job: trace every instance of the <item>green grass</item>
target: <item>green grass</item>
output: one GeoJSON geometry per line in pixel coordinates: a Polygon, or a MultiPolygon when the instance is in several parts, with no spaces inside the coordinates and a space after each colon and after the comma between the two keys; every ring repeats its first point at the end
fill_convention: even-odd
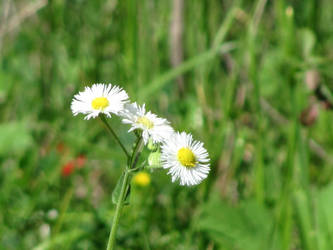
{"type": "MultiPolygon", "coordinates": [[[[109,82],[122,86],[129,94],[132,101],[143,103],[155,113],[170,120],[175,129],[193,133],[196,138],[203,141],[211,157],[211,171],[209,177],[195,188],[182,187],[172,182],[164,170],[157,170],[151,173],[151,185],[144,188],[132,185],[130,203],[123,211],[117,236],[118,249],[163,249],[284,250],[288,249],[323,250],[333,249],[333,218],[331,210],[333,203],[333,145],[332,108],[324,109],[323,100],[332,101],[333,79],[333,2],[329,0],[257,1],[207,0],[184,2],[182,39],[177,51],[172,51],[170,29],[174,1],[125,1],[49,0],[46,5],[25,15],[34,1],[10,1],[2,0],[0,6],[0,245],[5,249],[104,249],[115,209],[111,196],[124,165],[124,157],[121,150],[96,120],[84,121],[82,116],[72,117],[70,103],[74,94],[85,86],[97,82],[109,82]],[[81,154],[87,157],[86,165],[67,178],[61,177],[61,167],[81,154]],[[317,105],[317,116],[312,124],[305,124],[300,117],[310,105],[317,105]],[[170,58],[178,53],[183,54],[183,60],[173,67],[170,58]],[[319,75],[317,92],[308,88],[307,83],[316,81],[314,74],[319,75]],[[16,26],[9,26],[13,20],[19,20],[16,26]],[[58,215],[55,219],[51,212],[57,210],[58,215]],[[183,80],[183,89],[179,84],[183,80]]],[[[119,118],[114,117],[110,122],[128,149],[136,139],[127,133],[128,127],[121,124],[119,118]]]]}

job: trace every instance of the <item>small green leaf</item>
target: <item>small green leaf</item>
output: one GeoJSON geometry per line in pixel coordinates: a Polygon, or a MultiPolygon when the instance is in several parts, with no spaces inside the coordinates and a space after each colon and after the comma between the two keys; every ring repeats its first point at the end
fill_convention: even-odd
{"type": "Polygon", "coordinates": [[[131,186],[130,183],[126,192],[126,194],[124,200],[124,205],[129,205],[130,204],[129,199],[131,190],[131,186]]]}
{"type": "Polygon", "coordinates": [[[118,180],[116,185],[112,193],[112,201],[114,204],[118,204],[116,203],[118,202],[121,190],[122,184],[124,180],[124,174],[122,174],[118,180]]]}
{"type": "MultiPolygon", "coordinates": [[[[116,186],[113,191],[112,196],[112,202],[115,204],[119,203],[118,202],[121,190],[124,179],[124,173],[123,173],[117,182],[116,186]]],[[[130,184],[126,192],[126,194],[124,199],[124,203],[125,205],[129,204],[129,200],[130,192],[131,189],[130,184]]]]}

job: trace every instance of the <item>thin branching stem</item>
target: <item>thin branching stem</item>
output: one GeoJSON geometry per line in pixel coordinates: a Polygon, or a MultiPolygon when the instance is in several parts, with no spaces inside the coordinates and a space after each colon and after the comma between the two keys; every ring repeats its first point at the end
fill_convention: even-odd
{"type": "Polygon", "coordinates": [[[130,167],[131,169],[135,168],[136,165],[141,152],[144,144],[142,136],[138,137],[135,148],[133,151],[131,159],[130,167]]]}
{"type": "Polygon", "coordinates": [[[108,131],[108,132],[112,134],[112,135],[120,146],[125,154],[126,154],[127,158],[131,157],[130,156],[128,152],[123,144],[112,128],[108,123],[106,120],[104,115],[102,114],[98,116],[100,117],[100,118],[103,123],[108,131]]]}
{"type": "Polygon", "coordinates": [[[130,157],[127,153],[128,161],[128,167],[125,168],[123,174],[124,175],[120,193],[119,197],[117,202],[116,209],[111,228],[107,247],[107,250],[111,250],[114,249],[115,242],[116,238],[116,233],[119,222],[121,211],[123,206],[127,191],[129,187],[131,170],[135,169],[135,168],[144,145],[143,141],[142,136],[139,136],[133,149],[131,156],[130,157]]]}
{"type": "Polygon", "coordinates": [[[117,228],[119,223],[120,215],[123,205],[126,192],[126,191],[128,188],[129,178],[129,174],[130,174],[127,168],[124,171],[124,175],[123,182],[121,188],[120,194],[117,202],[116,209],[112,224],[108,242],[107,249],[107,250],[111,250],[114,249],[117,228]]]}

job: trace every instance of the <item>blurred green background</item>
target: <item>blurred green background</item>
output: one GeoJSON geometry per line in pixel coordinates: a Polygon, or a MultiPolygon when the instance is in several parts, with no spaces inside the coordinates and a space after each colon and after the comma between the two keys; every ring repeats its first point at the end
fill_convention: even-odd
{"type": "MultiPolygon", "coordinates": [[[[162,170],[149,173],[151,179],[148,185],[133,182],[130,204],[124,208],[117,236],[118,249],[160,249],[285,250],[290,249],[333,250],[333,127],[332,123],[333,55],[333,2],[329,0],[263,0],[253,1],[217,0],[173,1],[133,0],[124,1],[110,0],[0,0],[0,245],[0,249],[104,249],[115,209],[111,195],[126,161],[118,145],[108,136],[98,120],[83,121],[83,116],[72,117],[70,107],[71,97],[85,86],[98,82],[112,83],[122,86],[129,94],[132,101],[137,101],[161,116],[168,118],[176,129],[193,133],[195,138],[203,141],[211,157],[211,171],[209,177],[197,187],[180,187],[162,170]]],[[[129,149],[135,139],[116,116],[110,122],[129,149]]]]}

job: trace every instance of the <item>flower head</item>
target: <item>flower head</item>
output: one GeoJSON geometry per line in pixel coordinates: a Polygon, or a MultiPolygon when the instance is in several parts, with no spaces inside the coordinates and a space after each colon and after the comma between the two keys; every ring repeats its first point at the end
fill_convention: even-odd
{"type": "Polygon", "coordinates": [[[90,87],[85,87],[85,90],[75,95],[72,101],[71,105],[71,109],[75,117],[79,112],[86,115],[84,119],[88,119],[97,117],[101,112],[111,118],[111,113],[116,114],[123,110],[124,104],[128,102],[128,96],[126,92],[121,88],[117,86],[113,86],[112,84],[94,84],[90,87]]]}
{"type": "Polygon", "coordinates": [[[131,104],[126,104],[124,112],[122,112],[123,119],[123,123],[127,124],[131,124],[130,132],[136,129],[142,130],[142,136],[145,144],[147,144],[150,137],[153,143],[159,143],[164,141],[173,131],[172,127],[170,126],[168,121],[164,118],[160,118],[154,114],[150,112],[151,111],[146,112],[145,105],[141,106],[137,105],[137,103],[133,103],[131,104]]]}
{"type": "Polygon", "coordinates": [[[163,168],[169,169],[168,174],[171,174],[172,178],[172,182],[177,181],[175,180],[180,179],[180,185],[187,185],[189,186],[199,184],[202,180],[206,178],[210,170],[209,157],[207,150],[203,147],[203,143],[192,139],[192,134],[187,134],[184,132],[181,133],[177,132],[162,144],[161,161],[163,168]]]}
{"type": "Polygon", "coordinates": [[[67,177],[71,175],[75,170],[75,163],[74,161],[70,161],[68,162],[64,165],[63,165],[61,170],[61,174],[63,177],[67,177]]]}
{"type": "Polygon", "coordinates": [[[149,185],[151,180],[150,175],[146,172],[141,172],[137,173],[134,177],[133,180],[136,185],[144,187],[149,185]]]}

